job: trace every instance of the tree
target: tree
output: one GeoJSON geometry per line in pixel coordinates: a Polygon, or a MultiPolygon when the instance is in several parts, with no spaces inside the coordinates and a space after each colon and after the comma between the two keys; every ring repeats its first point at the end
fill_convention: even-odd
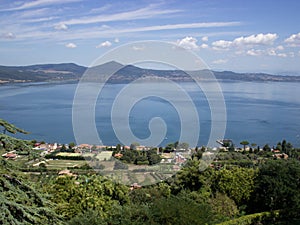
{"type": "Polygon", "coordinates": [[[16,126],[13,125],[2,119],[0,119],[0,126],[4,127],[3,128],[3,134],[0,134],[0,143],[4,149],[8,150],[9,151],[14,150],[30,152],[32,148],[31,143],[30,141],[26,141],[15,138],[10,136],[5,133],[8,132],[14,134],[18,133],[28,134],[28,132],[16,127],[16,126]]]}
{"type": "Polygon", "coordinates": [[[183,143],[179,143],[176,148],[177,149],[181,149],[188,150],[189,146],[189,144],[184,142],[183,143]]]}
{"type": "Polygon", "coordinates": [[[271,151],[271,149],[269,145],[267,143],[263,148],[263,149],[266,153],[266,151],[271,151]]]}
{"type": "Polygon", "coordinates": [[[283,153],[287,153],[287,145],[286,147],[287,143],[286,140],[283,140],[281,144],[283,153]]]}
{"type": "Polygon", "coordinates": [[[235,151],[235,147],[233,143],[231,142],[228,148],[228,151],[233,152],[235,151]]]}
{"type": "Polygon", "coordinates": [[[231,169],[223,169],[215,172],[213,179],[212,188],[215,193],[218,192],[225,194],[230,198],[234,200],[237,205],[240,206],[246,203],[250,198],[251,194],[254,189],[254,179],[256,176],[256,171],[253,169],[234,167],[231,169]]]}
{"type": "Polygon", "coordinates": [[[286,215],[289,216],[294,213],[299,215],[300,205],[300,162],[295,160],[268,160],[260,166],[258,174],[255,180],[255,188],[252,194],[251,200],[249,204],[250,208],[252,212],[257,212],[275,210],[284,210],[286,215]]]}
{"type": "Polygon", "coordinates": [[[246,149],[246,145],[249,145],[249,142],[245,140],[239,143],[242,145],[243,145],[244,149],[245,152],[246,149]]]}
{"type": "Polygon", "coordinates": [[[12,165],[5,161],[5,164],[0,162],[0,206],[0,224],[63,224],[60,215],[56,214],[53,206],[45,197],[42,192],[39,192],[33,188],[33,184],[28,182],[28,180],[23,179],[25,175],[19,176],[17,175],[18,171],[14,169],[12,165]]]}
{"type": "Polygon", "coordinates": [[[204,186],[206,185],[208,179],[211,175],[212,170],[208,169],[202,172],[199,168],[200,168],[200,162],[203,163],[195,158],[193,160],[189,160],[184,166],[176,175],[173,186],[174,192],[176,192],[182,190],[198,191],[199,190],[204,186]]]}
{"type": "Polygon", "coordinates": [[[281,142],[278,142],[276,146],[276,150],[282,151],[282,147],[281,142]]]}
{"type": "Polygon", "coordinates": [[[168,198],[164,198],[156,200],[150,207],[150,211],[152,215],[152,220],[158,224],[169,224],[176,225],[189,224],[198,225],[207,224],[211,224],[213,217],[212,211],[210,206],[206,203],[199,204],[184,195],[180,195],[176,196],[172,196],[168,198]]]}
{"type": "Polygon", "coordinates": [[[232,219],[238,214],[238,209],[234,201],[231,199],[225,194],[223,194],[218,192],[212,197],[214,198],[210,198],[208,202],[209,202],[211,206],[213,211],[219,218],[219,220],[224,221],[232,219]]]}
{"type": "Polygon", "coordinates": [[[67,150],[66,146],[63,144],[60,150],[62,152],[66,152],[67,150]]]}
{"type": "Polygon", "coordinates": [[[70,149],[72,149],[77,145],[73,142],[70,142],[72,143],[68,143],[70,144],[68,145],[70,149]]]}
{"type": "Polygon", "coordinates": [[[19,132],[19,133],[28,134],[28,132],[15,126],[16,125],[11,124],[8,122],[2,119],[0,119],[0,127],[1,125],[4,129],[3,130],[3,134],[6,134],[7,130],[10,133],[15,134],[19,132]]]}
{"type": "Polygon", "coordinates": [[[108,180],[101,176],[94,175],[90,176],[79,176],[75,182],[74,177],[61,176],[52,181],[51,185],[45,185],[44,191],[51,195],[51,200],[55,203],[56,211],[66,219],[72,218],[76,215],[84,212],[88,210],[96,210],[101,217],[107,217],[109,211],[114,204],[123,205],[129,201],[128,193],[129,189],[124,185],[117,184],[112,181],[108,180]]]}
{"type": "Polygon", "coordinates": [[[141,145],[137,142],[133,142],[130,146],[131,151],[132,150],[136,150],[136,147],[141,145]]]}

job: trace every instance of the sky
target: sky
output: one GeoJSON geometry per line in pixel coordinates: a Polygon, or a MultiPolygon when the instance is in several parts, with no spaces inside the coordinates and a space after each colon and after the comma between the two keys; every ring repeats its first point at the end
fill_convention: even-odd
{"type": "Polygon", "coordinates": [[[139,0],[125,1],[117,0],[111,1],[101,0],[34,0],[22,1],[0,0],[0,65],[24,65],[73,62],[81,65],[88,66],[96,59],[110,50],[124,44],[139,41],[152,40],[167,41],[195,52],[212,70],[230,70],[238,72],[263,72],[287,75],[300,75],[300,0],[253,0],[249,1],[241,0],[200,0],[196,1],[168,0],[149,1],[139,0]]]}

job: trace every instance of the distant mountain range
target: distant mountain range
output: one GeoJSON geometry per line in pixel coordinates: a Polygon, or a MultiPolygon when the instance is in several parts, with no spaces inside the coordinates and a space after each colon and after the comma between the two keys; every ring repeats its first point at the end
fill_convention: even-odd
{"type": "Polygon", "coordinates": [[[128,83],[142,77],[151,77],[152,79],[161,78],[171,79],[170,80],[183,82],[192,80],[189,74],[197,74],[198,79],[209,79],[209,75],[213,72],[217,79],[222,80],[251,81],[269,81],[300,82],[300,76],[294,76],[274,75],[263,73],[237,73],[230,71],[211,71],[207,70],[195,71],[189,71],[188,74],[186,72],[178,70],[161,70],[145,69],[130,65],[125,66],[116,62],[109,62],[95,67],[89,68],[72,63],[54,64],[49,64],[25,66],[0,66],[0,83],[30,82],[65,81],[78,81],[87,70],[88,72],[90,81],[99,81],[104,80],[111,71],[118,71],[107,81],[111,83],[128,83]]]}

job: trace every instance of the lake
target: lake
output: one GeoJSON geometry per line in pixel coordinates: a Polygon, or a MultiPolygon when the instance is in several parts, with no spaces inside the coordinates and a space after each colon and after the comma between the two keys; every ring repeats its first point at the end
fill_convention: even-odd
{"type": "MultiPolygon", "coordinates": [[[[237,146],[243,140],[247,140],[251,143],[256,143],[261,146],[267,143],[272,146],[283,139],[289,141],[295,146],[300,146],[300,92],[299,83],[271,82],[255,82],[221,81],[220,84],[225,101],[227,116],[225,138],[232,139],[237,146]]],[[[75,141],[72,124],[72,105],[77,84],[73,83],[24,83],[22,84],[12,84],[0,86],[0,117],[31,133],[27,135],[17,135],[17,137],[28,139],[35,139],[39,141],[66,143],[75,141]]],[[[132,133],[141,139],[147,138],[150,134],[148,127],[149,121],[155,117],[163,118],[167,127],[165,137],[160,144],[163,145],[180,139],[180,116],[172,104],[165,99],[159,97],[165,90],[155,96],[142,99],[130,110],[129,121],[132,133]]],[[[124,88],[126,84],[107,84],[98,99],[95,108],[95,123],[104,145],[115,145],[121,142],[116,136],[112,126],[111,111],[113,103],[118,93],[124,88]]],[[[180,83],[183,89],[187,91],[195,105],[199,116],[200,130],[198,145],[206,145],[211,129],[211,111],[204,93],[198,90],[194,83],[180,83]]],[[[123,130],[121,118],[120,118],[118,130],[123,130]]],[[[86,132],[88,137],[89,129],[81,132],[86,132]]],[[[90,84],[90,89],[97,88],[90,84]]],[[[193,121],[186,120],[191,125],[193,121]]],[[[118,118],[114,121],[118,124],[118,118]]],[[[178,96],[179,101],[182,96],[178,96]]],[[[125,127],[123,132],[127,132],[125,127]]]]}

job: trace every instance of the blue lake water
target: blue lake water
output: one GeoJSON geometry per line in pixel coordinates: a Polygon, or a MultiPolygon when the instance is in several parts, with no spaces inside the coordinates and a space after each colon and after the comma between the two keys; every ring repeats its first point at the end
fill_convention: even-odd
{"type": "MultiPolygon", "coordinates": [[[[283,139],[290,141],[295,146],[300,146],[300,83],[268,82],[250,82],[224,81],[220,83],[225,101],[227,116],[225,138],[230,138],[237,144],[243,140],[262,145],[267,144],[274,145],[283,139]]],[[[0,117],[30,132],[30,135],[17,135],[26,139],[35,139],[39,141],[66,143],[75,141],[72,123],[72,105],[77,84],[73,83],[56,84],[45,83],[33,84],[13,84],[0,86],[0,117]]],[[[131,109],[129,117],[130,127],[134,135],[142,139],[147,138],[150,134],[148,127],[149,121],[156,116],[163,119],[167,127],[166,137],[160,145],[177,141],[180,136],[180,116],[172,104],[165,99],[153,96],[142,99],[131,109]]],[[[116,145],[121,141],[116,137],[111,120],[111,109],[116,96],[125,84],[107,84],[99,97],[95,109],[95,123],[103,143],[107,145],[116,145]]],[[[193,83],[180,83],[183,89],[187,91],[196,106],[200,123],[200,133],[198,145],[206,145],[211,129],[211,111],[204,93],[198,90],[193,83]]],[[[89,130],[83,130],[88,136],[89,130]]],[[[193,123],[191,118],[187,123],[193,123]]],[[[91,83],[91,89],[95,87],[91,83]]]]}

